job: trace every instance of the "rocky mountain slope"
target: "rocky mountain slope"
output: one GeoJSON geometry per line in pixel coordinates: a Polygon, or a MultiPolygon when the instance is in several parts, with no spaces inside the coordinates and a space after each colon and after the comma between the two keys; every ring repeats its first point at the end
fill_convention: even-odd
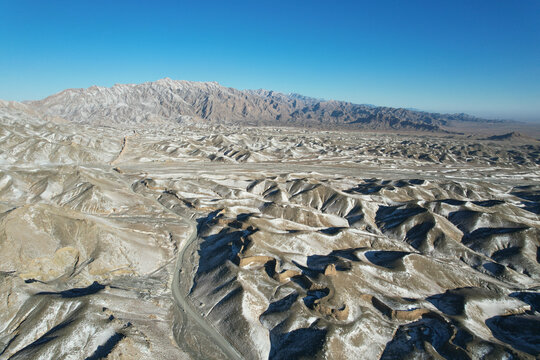
{"type": "Polygon", "coordinates": [[[110,88],[94,86],[86,89],[68,89],[39,101],[25,102],[30,108],[48,118],[69,120],[73,122],[106,125],[136,124],[153,122],[194,123],[198,122],[246,125],[258,125],[340,127],[357,129],[442,131],[449,127],[452,121],[469,122],[488,121],[462,114],[447,115],[396,108],[359,105],[340,101],[315,99],[295,94],[286,94],[265,90],[239,90],[222,86],[214,82],[201,82],[179,81],[167,78],[141,84],[131,84],[115,85],[110,88]]]}

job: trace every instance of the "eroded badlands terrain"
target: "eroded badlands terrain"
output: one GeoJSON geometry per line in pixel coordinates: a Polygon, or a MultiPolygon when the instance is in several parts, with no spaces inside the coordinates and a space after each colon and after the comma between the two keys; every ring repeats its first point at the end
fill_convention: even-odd
{"type": "Polygon", "coordinates": [[[513,142],[458,136],[376,134],[277,128],[173,127],[122,129],[46,122],[17,104],[2,104],[0,134],[0,359],[175,359],[243,358],[248,359],[293,359],[297,358],[352,359],[444,358],[449,359],[534,359],[540,354],[540,144],[533,140],[513,142]]]}

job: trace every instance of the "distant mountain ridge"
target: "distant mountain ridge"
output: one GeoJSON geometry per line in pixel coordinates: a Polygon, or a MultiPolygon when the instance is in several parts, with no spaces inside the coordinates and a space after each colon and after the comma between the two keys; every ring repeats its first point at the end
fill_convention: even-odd
{"type": "Polygon", "coordinates": [[[94,86],[84,89],[68,89],[38,101],[25,102],[32,110],[45,116],[72,122],[105,125],[140,124],[151,122],[170,122],[186,124],[197,123],[252,125],[334,127],[357,129],[443,131],[454,121],[477,122],[490,121],[463,114],[440,114],[396,108],[354,104],[349,102],[311,98],[298,94],[285,94],[269,90],[239,90],[222,86],[216,82],[195,82],[165,78],[157,81],[138,84],[117,84],[109,88],[94,86]]]}

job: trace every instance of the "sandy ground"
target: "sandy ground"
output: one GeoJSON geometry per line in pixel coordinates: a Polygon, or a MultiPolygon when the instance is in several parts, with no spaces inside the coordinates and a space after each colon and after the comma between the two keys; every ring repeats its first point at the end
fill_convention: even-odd
{"type": "Polygon", "coordinates": [[[0,134],[0,359],[131,359],[216,358],[276,359],[317,358],[331,359],[464,358],[536,358],[540,351],[540,250],[540,147],[537,142],[490,141],[462,136],[448,137],[262,128],[171,128],[126,130],[46,123],[16,109],[2,110],[0,134]]]}

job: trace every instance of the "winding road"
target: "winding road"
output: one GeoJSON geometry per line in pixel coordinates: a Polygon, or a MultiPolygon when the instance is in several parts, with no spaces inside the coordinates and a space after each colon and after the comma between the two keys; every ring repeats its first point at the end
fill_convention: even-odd
{"type": "Polygon", "coordinates": [[[214,341],[228,358],[241,360],[243,358],[239,352],[209,323],[201,315],[194,307],[187,297],[180,288],[180,272],[182,268],[186,248],[198,238],[197,233],[197,228],[196,224],[193,220],[184,218],[184,220],[190,225],[190,236],[180,246],[177,260],[175,265],[173,281],[171,286],[173,298],[178,306],[181,307],[190,318],[197,323],[200,328],[208,337],[214,341]]]}
{"type": "MultiPolygon", "coordinates": [[[[224,338],[222,334],[218,331],[200,314],[180,288],[180,274],[183,266],[185,253],[188,246],[198,239],[197,223],[193,220],[177,213],[168,208],[155,199],[152,199],[168,212],[182,219],[189,227],[189,237],[182,242],[178,250],[178,257],[175,264],[171,290],[174,302],[184,311],[187,316],[197,324],[201,331],[207,335],[209,339],[212,339],[215,343],[228,358],[232,360],[243,360],[243,356],[224,338]]],[[[124,180],[122,180],[131,191],[133,190],[129,183],[124,180]]]]}

